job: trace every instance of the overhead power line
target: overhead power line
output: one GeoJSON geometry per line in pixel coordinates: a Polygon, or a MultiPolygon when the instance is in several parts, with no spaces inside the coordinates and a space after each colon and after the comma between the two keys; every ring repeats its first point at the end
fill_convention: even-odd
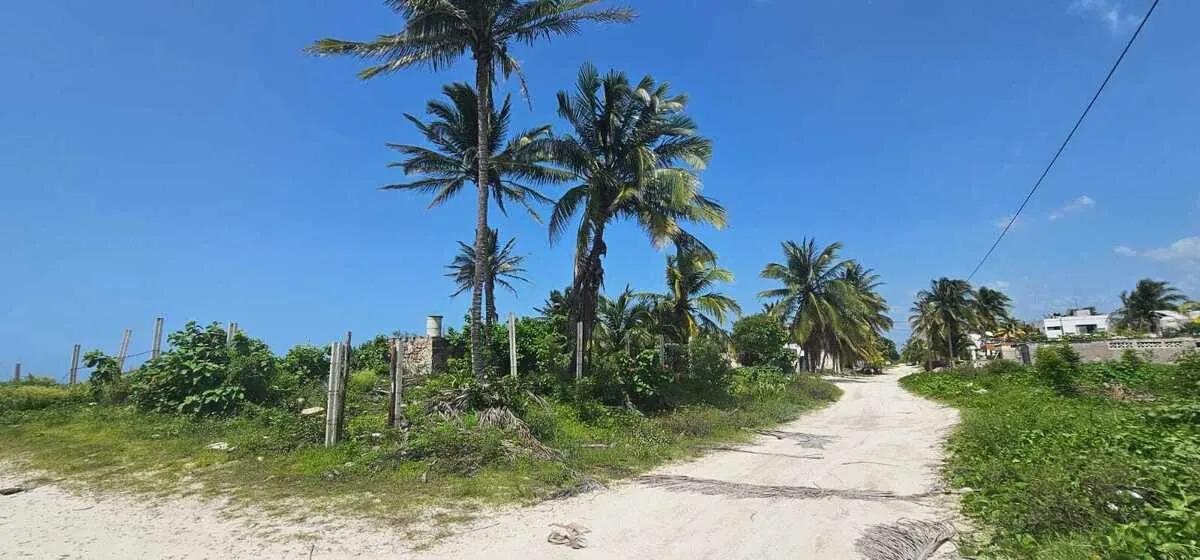
{"type": "Polygon", "coordinates": [[[1024,198],[1020,205],[991,246],[980,260],[967,278],[969,282],[982,267],[1009,231],[1057,161],[1075,134],[1118,68],[1135,41],[1158,4],[1160,0],[1154,0],[1147,12],[1129,39],[1125,46],[1095,93],[1029,192],[1024,198]]]}

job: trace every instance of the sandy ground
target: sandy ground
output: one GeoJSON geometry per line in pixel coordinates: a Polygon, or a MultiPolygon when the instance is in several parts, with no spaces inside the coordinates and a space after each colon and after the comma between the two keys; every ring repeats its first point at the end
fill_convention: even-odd
{"type": "MultiPolygon", "coordinates": [[[[395,558],[432,559],[669,558],[856,558],[854,544],[866,527],[905,519],[942,520],[953,518],[954,500],[938,491],[936,473],[945,434],[957,421],[957,411],[908,394],[896,382],[907,371],[899,368],[879,377],[837,380],[846,394],[834,405],[801,418],[736,449],[715,451],[697,460],[666,466],[644,477],[602,491],[482,517],[423,550],[413,551],[401,535],[347,520],[310,520],[303,523],[226,518],[219,504],[192,499],[153,500],[120,495],[76,495],[50,484],[0,499],[0,558],[66,559],[395,558]],[[589,529],[586,548],[574,549],[546,542],[553,523],[576,523],[589,529]]],[[[20,481],[13,473],[0,473],[0,488],[20,481]]]]}

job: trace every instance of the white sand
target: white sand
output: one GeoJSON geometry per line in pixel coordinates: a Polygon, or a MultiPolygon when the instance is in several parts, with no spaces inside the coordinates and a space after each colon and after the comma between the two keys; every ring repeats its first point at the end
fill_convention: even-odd
{"type": "MultiPolygon", "coordinates": [[[[287,558],[403,558],[455,559],[628,558],[855,558],[854,543],[865,527],[904,519],[944,520],[954,516],[954,500],[942,495],[919,496],[937,488],[936,469],[942,457],[941,440],[957,421],[957,411],[913,396],[899,387],[896,380],[908,371],[899,368],[879,377],[839,381],[845,393],[838,403],[778,428],[781,432],[826,436],[821,438],[763,436],[736,451],[717,451],[695,461],[666,466],[651,474],[679,477],[674,488],[657,487],[635,480],[600,492],[484,516],[427,549],[414,552],[401,534],[350,521],[309,521],[302,523],[223,517],[221,505],[196,499],[155,500],[134,496],[76,495],[51,485],[0,499],[0,558],[174,559],[287,558]],[[552,524],[572,522],[589,527],[587,548],[576,550],[546,542],[552,524]],[[805,489],[887,491],[900,498],[871,500],[848,497],[797,498],[805,489]],[[783,497],[743,497],[766,490],[783,497]]],[[[14,484],[20,477],[0,472],[0,487],[14,484]]]]}

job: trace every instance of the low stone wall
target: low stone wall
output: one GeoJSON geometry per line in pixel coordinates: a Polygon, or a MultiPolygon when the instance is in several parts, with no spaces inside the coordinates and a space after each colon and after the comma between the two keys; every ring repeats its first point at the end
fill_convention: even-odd
{"type": "MultiPolygon", "coordinates": [[[[1159,363],[1173,363],[1181,353],[1191,350],[1200,350],[1200,338],[1179,338],[1117,339],[1089,342],[1073,342],[1069,344],[1081,357],[1084,362],[1095,362],[1119,359],[1126,350],[1132,350],[1150,362],[1159,363]]],[[[1001,358],[1021,362],[1023,360],[1020,346],[1028,346],[1028,356],[1032,359],[1036,352],[1037,347],[1044,345],[1053,345],[1057,343],[1030,343],[1026,345],[1005,345],[1001,347],[1001,358]]]]}

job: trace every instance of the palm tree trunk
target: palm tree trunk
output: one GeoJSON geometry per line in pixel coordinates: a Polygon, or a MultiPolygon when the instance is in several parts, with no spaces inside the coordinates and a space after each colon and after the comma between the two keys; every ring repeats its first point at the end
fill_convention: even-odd
{"type": "Polygon", "coordinates": [[[489,273],[485,289],[485,295],[486,301],[485,308],[486,312],[485,325],[487,327],[487,335],[491,336],[491,328],[498,319],[498,315],[494,299],[495,278],[489,273]]]}
{"type": "Polygon", "coordinates": [[[485,267],[479,261],[486,253],[488,237],[488,202],[490,141],[491,92],[492,70],[492,53],[483,49],[475,53],[476,66],[477,114],[477,212],[476,235],[474,248],[476,257],[475,274],[470,312],[471,332],[471,356],[472,372],[477,380],[482,381],[485,376],[483,340],[481,330],[481,309],[483,292],[486,275],[485,267]]]}
{"type": "MultiPolygon", "coordinates": [[[[572,314],[572,326],[577,321],[583,323],[583,355],[586,364],[590,342],[595,325],[599,289],[603,279],[602,259],[606,252],[607,248],[603,238],[605,224],[601,221],[593,234],[591,246],[585,253],[578,256],[576,268],[577,272],[572,288],[575,294],[575,308],[572,314]]],[[[571,362],[572,370],[575,366],[574,356],[571,362]]]]}
{"type": "Polygon", "coordinates": [[[948,367],[953,367],[954,363],[955,356],[954,347],[954,339],[953,328],[949,329],[947,334],[948,342],[949,353],[948,360],[948,367]]]}

